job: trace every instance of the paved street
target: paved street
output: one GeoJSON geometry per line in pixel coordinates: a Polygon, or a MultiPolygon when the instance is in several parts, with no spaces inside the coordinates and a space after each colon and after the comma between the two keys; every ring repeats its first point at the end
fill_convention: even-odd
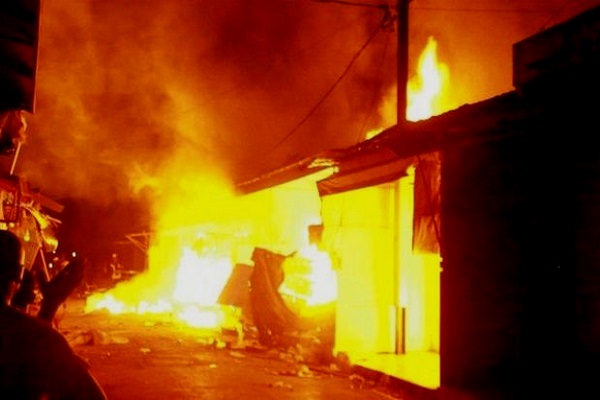
{"type": "Polygon", "coordinates": [[[59,330],[65,334],[79,355],[88,361],[94,374],[104,388],[110,400],[155,399],[263,399],[307,399],[377,400],[396,398],[383,383],[366,380],[363,376],[328,365],[309,365],[299,355],[284,351],[269,350],[236,342],[236,336],[226,332],[191,329],[169,321],[166,317],[160,318],[130,315],[110,315],[104,312],[84,314],[81,303],[70,301],[60,313],[59,330]]]}

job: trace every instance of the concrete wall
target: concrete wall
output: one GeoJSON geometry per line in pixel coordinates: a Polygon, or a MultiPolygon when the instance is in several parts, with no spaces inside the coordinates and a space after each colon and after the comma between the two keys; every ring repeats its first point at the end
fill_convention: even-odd
{"type": "Polygon", "coordinates": [[[395,344],[393,311],[397,305],[396,294],[397,290],[394,249],[394,197],[391,185],[381,185],[323,197],[322,211],[324,227],[323,242],[331,256],[338,275],[338,294],[336,314],[336,328],[335,351],[347,353],[353,362],[369,354],[382,353],[393,353],[395,344]]]}

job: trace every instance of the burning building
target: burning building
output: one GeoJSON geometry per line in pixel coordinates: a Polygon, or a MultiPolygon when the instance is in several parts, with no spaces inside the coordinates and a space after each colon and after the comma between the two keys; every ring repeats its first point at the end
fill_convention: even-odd
{"type": "MultiPolygon", "coordinates": [[[[330,176],[314,182],[322,200],[323,236],[326,248],[339,265],[335,349],[348,353],[357,365],[399,378],[399,385],[409,393],[438,398],[531,398],[549,395],[584,397],[597,391],[593,383],[598,358],[597,311],[597,253],[594,243],[598,228],[598,154],[593,149],[597,102],[592,99],[598,87],[600,9],[596,7],[566,22],[514,44],[514,90],[420,121],[400,124],[343,152],[322,153],[295,165],[297,173],[308,175],[325,160],[335,169],[330,176]],[[586,359],[585,366],[572,361],[586,359]]],[[[294,167],[285,168],[270,176],[242,183],[241,189],[255,190],[277,184],[294,167]]]]}
{"type": "MultiPolygon", "coordinates": [[[[175,27],[187,20],[181,10],[165,13],[171,18],[135,37],[132,25],[110,23],[91,29],[94,13],[117,19],[108,2],[90,2],[93,13],[85,14],[76,39],[94,35],[103,38],[116,26],[122,40],[131,39],[137,46],[108,46],[78,54],[70,69],[89,78],[82,101],[56,101],[57,118],[44,120],[68,125],[75,138],[49,134],[53,143],[97,149],[86,161],[99,159],[104,167],[92,170],[97,178],[117,164],[115,153],[139,148],[153,150],[133,160],[124,157],[128,179],[108,180],[73,177],[75,189],[88,194],[92,180],[107,192],[124,188],[139,193],[150,188],[155,196],[152,208],[155,225],[146,247],[149,271],[114,289],[88,298],[88,309],[108,308],[115,312],[166,312],[194,326],[222,326],[239,319],[238,309],[221,306],[244,307],[247,297],[222,299],[235,275],[243,289],[264,256],[278,261],[267,312],[278,306],[284,330],[295,328],[287,309],[310,314],[314,305],[335,303],[335,351],[347,354],[356,365],[397,376],[408,388],[450,398],[459,394],[478,398],[521,397],[567,392],[571,385],[589,388],[585,380],[597,374],[596,368],[582,369],[575,380],[566,379],[571,360],[584,359],[597,365],[595,235],[597,158],[587,132],[596,130],[594,93],[598,90],[597,9],[514,46],[514,90],[454,109],[430,110],[430,103],[408,115],[418,121],[397,124],[351,147],[336,147],[343,142],[329,141],[333,148],[232,186],[217,165],[223,157],[199,155],[191,149],[213,145],[212,141],[199,142],[194,130],[228,132],[239,115],[238,110],[250,102],[254,113],[262,116],[265,108],[258,106],[267,86],[251,86],[233,102],[222,102],[201,115],[189,112],[190,86],[228,91],[238,83],[243,72],[255,78],[263,65],[252,56],[233,57],[245,46],[271,40],[281,52],[286,48],[279,34],[231,41],[241,23],[257,23],[245,17],[221,26],[215,42],[194,43],[194,51],[206,50],[220,62],[231,56],[241,68],[225,67],[227,78],[197,85],[195,74],[181,73],[180,67],[197,61],[178,46],[165,46],[169,51],[143,52],[155,34],[162,45],[170,29],[182,45],[188,43],[175,27]],[[137,63],[131,75],[119,74],[119,64],[131,60],[131,51],[150,60],[170,61],[164,70],[159,62],[137,63]],[[99,60],[111,59],[102,77],[91,76],[99,60]],[[317,227],[318,251],[313,248],[308,227],[317,227]],[[322,274],[329,279],[324,292],[316,290],[322,274]],[[161,80],[169,82],[168,91],[157,90],[161,80]],[[137,119],[124,118],[121,109],[128,109],[137,119]],[[106,115],[93,106],[110,104],[106,115]],[[140,92],[133,90],[130,82],[141,84],[140,92]],[[119,142],[107,135],[119,131],[119,142]],[[164,160],[156,154],[178,155],[164,160]],[[140,141],[140,132],[153,142],[140,141]],[[137,72],[147,79],[131,79],[137,72]],[[533,369],[542,380],[531,379],[533,369]]],[[[330,110],[357,125],[353,105],[339,99],[330,110]]],[[[277,99],[287,107],[302,96],[279,91],[277,99]]],[[[237,139],[218,137],[234,152],[245,151],[237,139]]],[[[255,132],[286,124],[264,118],[255,132]]],[[[433,64],[435,73],[445,70],[426,52],[424,71],[433,64]]],[[[262,164],[255,153],[241,162],[242,168],[262,164]]],[[[322,75],[317,82],[331,78],[331,69],[310,66],[322,75]]],[[[157,12],[137,3],[127,12],[157,12]]],[[[256,138],[261,157],[270,142],[256,138]]],[[[79,82],[68,80],[70,91],[83,91],[79,82]]],[[[462,78],[477,75],[463,64],[462,78]]],[[[459,92],[473,88],[464,83],[452,87],[459,92]]],[[[74,151],[63,156],[75,166],[74,151]]],[[[465,56],[478,73],[484,68],[465,56]]],[[[427,41],[426,49],[435,49],[435,40],[427,41]]],[[[68,9],[86,7],[68,2],[68,9]]],[[[284,56],[274,66],[287,65],[284,56]]],[[[363,65],[364,71],[373,72],[372,65],[363,65]]],[[[287,148],[295,154],[296,141],[287,148]]],[[[282,329],[280,323],[265,330],[282,329]]],[[[409,98],[411,108],[419,97],[409,98]]],[[[277,25],[286,34],[289,26],[277,25]]]]}

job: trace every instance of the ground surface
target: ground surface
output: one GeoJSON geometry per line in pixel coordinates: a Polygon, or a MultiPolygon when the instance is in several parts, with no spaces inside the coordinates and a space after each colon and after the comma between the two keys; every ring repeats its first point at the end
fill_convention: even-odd
{"type": "Polygon", "coordinates": [[[342,370],[333,365],[308,365],[299,354],[248,345],[248,341],[236,342],[236,337],[225,332],[190,329],[163,318],[128,315],[112,315],[102,312],[84,314],[81,303],[69,302],[60,314],[58,329],[63,332],[79,355],[89,362],[92,371],[107,393],[109,400],[222,399],[244,399],[279,400],[292,399],[315,400],[319,399],[374,400],[397,398],[388,390],[383,382],[371,382],[349,370],[342,370]]]}

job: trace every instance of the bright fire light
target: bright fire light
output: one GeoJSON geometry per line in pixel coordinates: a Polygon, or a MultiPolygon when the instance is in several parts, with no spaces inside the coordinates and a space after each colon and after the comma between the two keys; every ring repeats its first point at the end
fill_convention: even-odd
{"type": "MultiPolygon", "coordinates": [[[[151,248],[151,259],[161,264],[127,282],[122,282],[105,293],[97,293],[89,296],[86,302],[86,312],[103,309],[113,314],[133,313],[138,314],[168,314],[170,318],[182,322],[191,327],[212,328],[235,325],[233,320],[240,320],[242,311],[239,307],[218,304],[218,299],[232,272],[234,263],[227,255],[219,244],[211,243],[210,235],[197,234],[199,246],[181,246],[171,243],[176,249],[167,250],[158,246],[151,248]],[[175,258],[176,268],[169,267],[169,251],[181,252],[179,256],[175,258]]],[[[313,246],[298,252],[296,256],[286,258],[285,279],[279,291],[290,300],[302,302],[302,311],[306,316],[310,315],[310,308],[330,303],[337,298],[336,272],[332,270],[329,255],[313,246]]]]}
{"type": "Polygon", "coordinates": [[[437,42],[433,37],[429,37],[425,48],[421,54],[418,63],[417,75],[409,80],[407,91],[407,119],[411,121],[426,119],[442,111],[441,97],[444,93],[444,86],[448,83],[449,71],[447,65],[439,62],[437,54],[437,42]]]}
{"type": "Polygon", "coordinates": [[[308,275],[311,285],[312,290],[307,301],[307,305],[314,305],[325,304],[334,301],[337,297],[337,276],[335,272],[332,268],[331,261],[329,254],[320,250],[314,245],[308,248],[302,255],[310,260],[312,268],[308,275]]]}
{"type": "Polygon", "coordinates": [[[291,298],[297,302],[301,302],[303,307],[309,307],[303,311],[310,312],[311,307],[328,304],[336,300],[337,296],[337,274],[332,268],[330,257],[328,253],[320,250],[314,244],[299,252],[297,256],[289,259],[284,262],[285,279],[279,290],[282,294],[291,298]]]}
{"type": "Polygon", "coordinates": [[[217,299],[231,272],[232,268],[231,261],[227,258],[215,256],[207,255],[203,257],[188,247],[182,249],[182,255],[176,275],[176,287],[173,295],[173,299],[180,303],[192,303],[202,305],[212,305],[216,303],[217,299]]]}
{"type": "MultiPolygon", "coordinates": [[[[423,120],[448,110],[448,106],[450,102],[448,88],[449,80],[449,69],[447,65],[439,61],[437,51],[439,47],[434,37],[429,37],[425,47],[419,57],[416,73],[409,80],[407,86],[407,101],[406,118],[410,121],[423,120]]],[[[393,125],[397,120],[397,86],[393,86],[385,97],[378,110],[383,121],[382,127],[372,129],[365,134],[365,139],[371,139],[384,131],[386,127],[393,125]]]]}

